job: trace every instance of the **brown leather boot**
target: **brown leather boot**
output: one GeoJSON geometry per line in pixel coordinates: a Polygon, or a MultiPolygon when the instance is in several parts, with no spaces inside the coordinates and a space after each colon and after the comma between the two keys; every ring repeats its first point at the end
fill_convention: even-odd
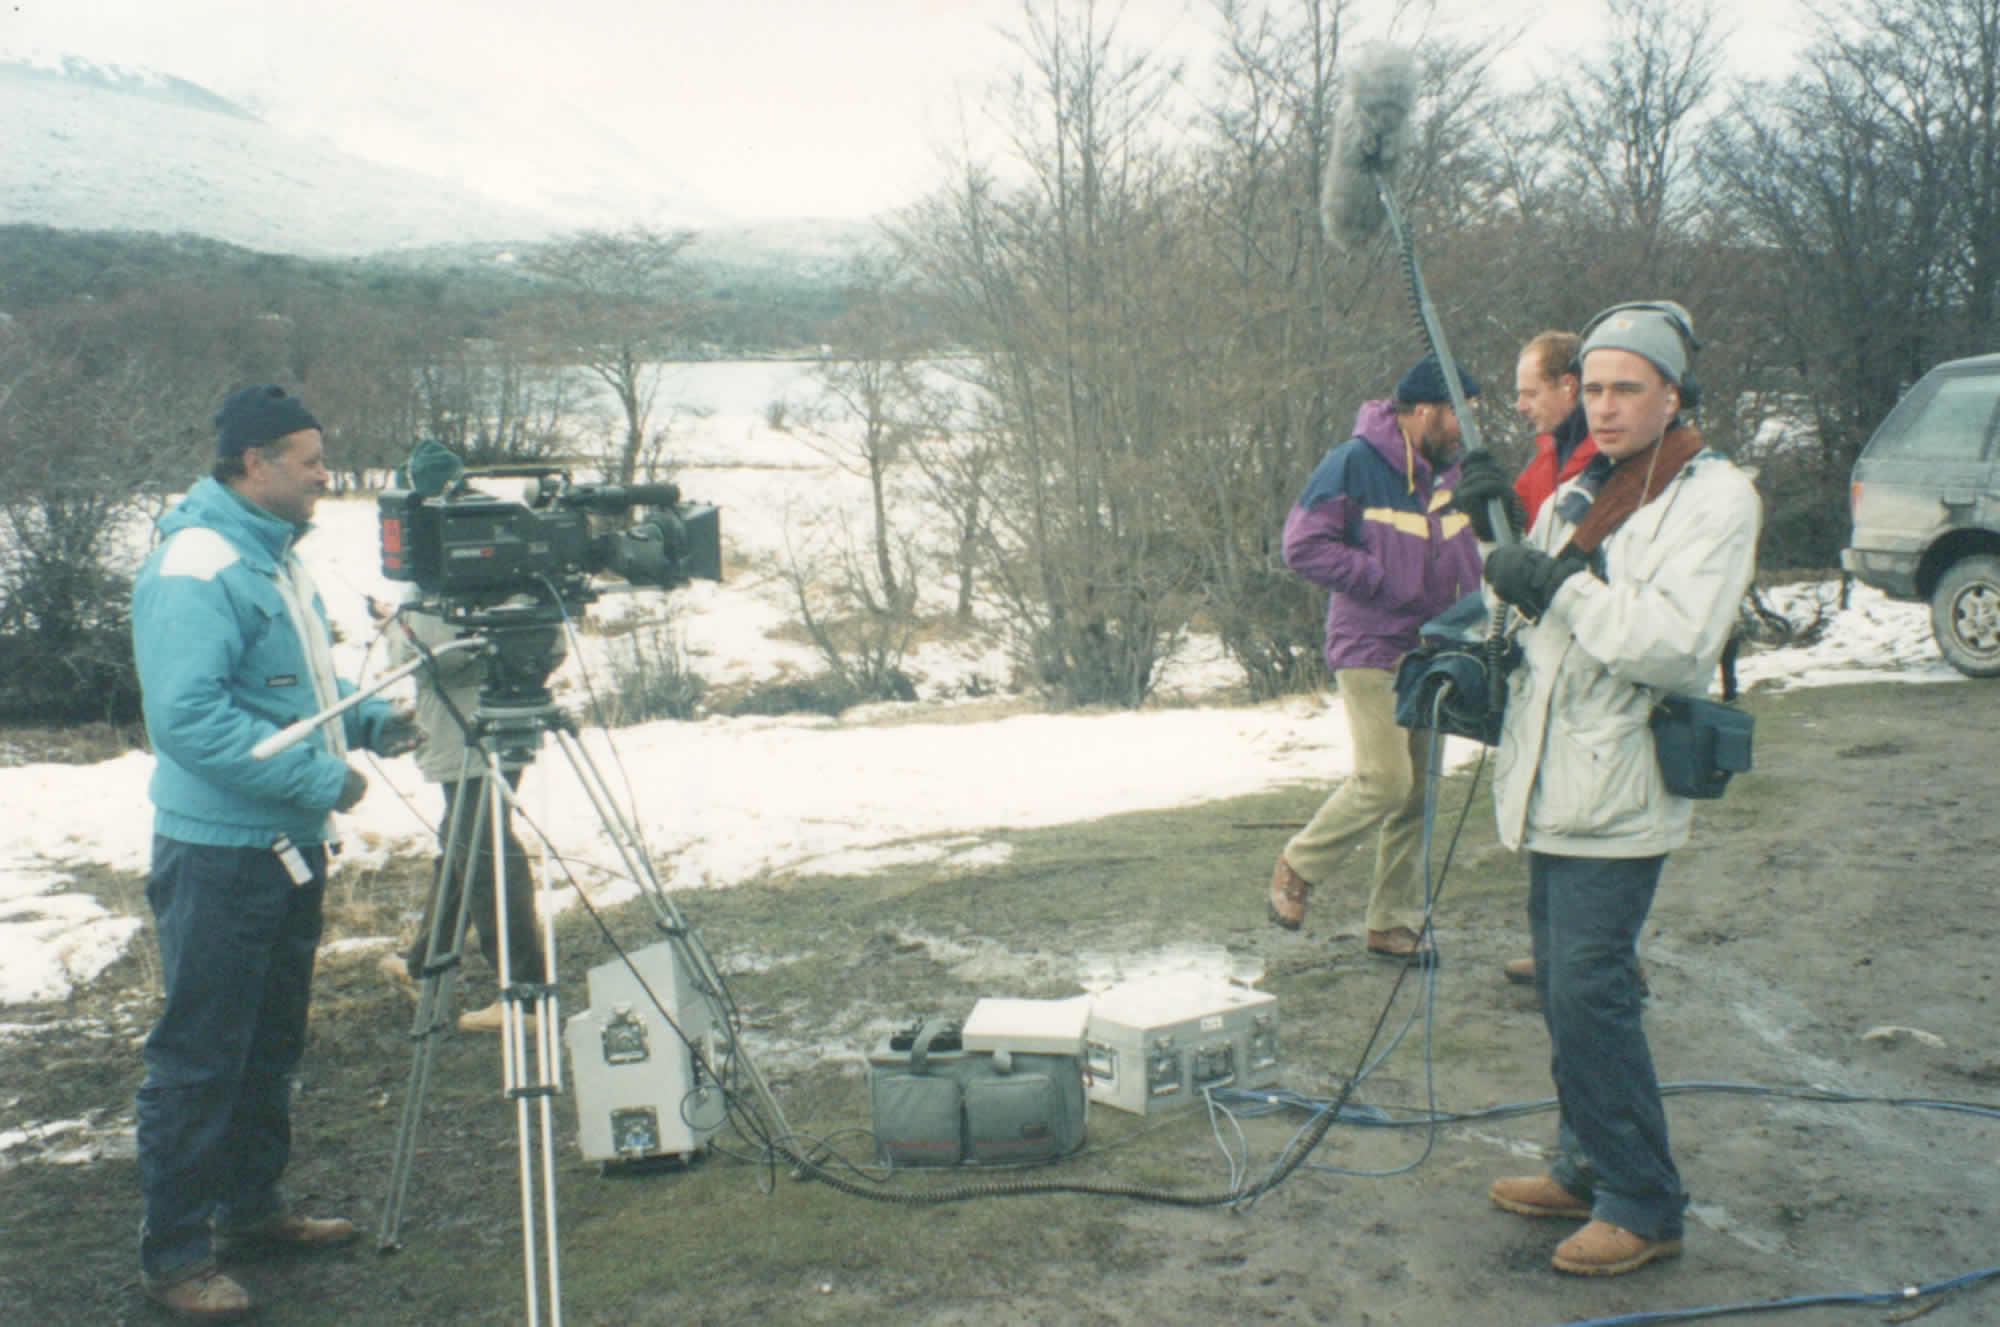
{"type": "Polygon", "coordinates": [[[1592,1220],[1560,1244],[1554,1252],[1551,1264],[1559,1271],[1582,1276],[1609,1276],[1627,1273],[1653,1261],[1678,1256],[1682,1250],[1681,1240],[1650,1240],[1609,1222],[1592,1220]]]}
{"type": "Polygon", "coordinates": [[[1426,937],[1410,927],[1395,927],[1380,931],[1371,929],[1366,932],[1365,947],[1370,954],[1409,963],[1430,962],[1435,961],[1435,952],[1426,937]]]}
{"type": "Polygon", "coordinates": [[[252,1310],[253,1302],[243,1286],[208,1263],[192,1274],[165,1282],[156,1282],[142,1276],[142,1286],[148,1299],[183,1320],[197,1322],[225,1322],[244,1317],[252,1310]]]}
{"type": "Polygon", "coordinates": [[[1284,929],[1295,931],[1300,929],[1305,918],[1306,907],[1313,885],[1295,872],[1281,853],[1275,865],[1267,908],[1269,921],[1284,929]]]}
{"type": "Polygon", "coordinates": [[[1498,1207],[1516,1214],[1534,1217],[1588,1218],[1591,1214],[1591,1203],[1586,1199],[1570,1192],[1548,1175],[1526,1177],[1511,1177],[1497,1180],[1489,1187],[1489,1198],[1498,1207]]]}

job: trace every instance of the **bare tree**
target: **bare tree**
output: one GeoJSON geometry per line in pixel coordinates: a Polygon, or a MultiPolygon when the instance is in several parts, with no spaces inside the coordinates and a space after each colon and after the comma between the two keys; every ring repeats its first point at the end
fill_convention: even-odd
{"type": "Polygon", "coordinates": [[[1722,60],[1724,35],[1709,0],[1686,6],[1667,6],[1639,0],[1608,0],[1608,32],[1598,52],[1568,71],[1559,84],[1560,140],[1568,151],[1571,203],[1593,207],[1618,233],[1637,241],[1647,277],[1663,242],[1687,220],[1694,144],[1699,115],[1713,95],[1722,60]]]}
{"type": "Polygon", "coordinates": [[[952,188],[920,207],[901,232],[905,251],[942,306],[953,333],[976,356],[977,428],[994,443],[987,571],[1010,622],[1024,671],[1034,683],[1069,701],[1138,704],[1186,621],[1190,568],[1147,484],[1173,430],[1174,363],[1159,356],[1179,351],[1160,331],[1196,297],[1174,278],[1173,173],[1149,136],[1171,86],[1165,70],[1120,46],[1096,4],[1027,6],[1018,36],[1027,71],[1014,83],[1009,125],[1020,186],[1006,189],[970,163],[952,188]]]}
{"type": "MultiPolygon", "coordinates": [[[[863,543],[840,514],[828,520],[794,520],[789,513],[784,524],[784,548],[777,573],[791,591],[799,621],[826,667],[840,697],[851,700],[915,700],[915,689],[902,667],[916,629],[911,590],[887,596],[873,583],[863,543]]],[[[896,565],[895,579],[905,586],[914,584],[914,561],[907,542],[893,535],[889,556],[896,565]]]]}
{"type": "Polygon", "coordinates": [[[682,253],[695,234],[690,231],[662,232],[638,226],[616,233],[587,231],[535,251],[525,260],[525,267],[550,279],[562,293],[544,311],[554,354],[584,366],[613,395],[622,416],[622,435],[610,454],[608,468],[619,483],[633,482],[645,456],[655,440],[650,426],[661,376],[660,360],[685,340],[691,291],[682,253]]]}
{"type": "Polygon", "coordinates": [[[887,259],[869,256],[855,261],[847,293],[848,309],[831,329],[831,352],[810,370],[817,396],[801,411],[798,430],[822,455],[866,483],[870,501],[874,578],[886,603],[913,602],[914,587],[903,585],[894,563],[889,491],[892,473],[907,456],[914,436],[922,426],[921,348],[900,312],[909,303],[909,293],[887,259]]]}
{"type": "Polygon", "coordinates": [[[989,546],[989,492],[997,462],[997,440],[977,424],[968,400],[977,394],[958,379],[955,363],[926,365],[917,376],[920,426],[911,435],[910,456],[924,481],[932,507],[941,514],[951,542],[944,556],[955,586],[953,619],[961,626],[972,624],[982,550],[989,546]]]}
{"type": "Polygon", "coordinates": [[[812,367],[813,396],[791,412],[790,403],[773,403],[772,412],[790,414],[793,431],[834,465],[864,482],[868,496],[866,528],[857,532],[842,512],[812,527],[787,519],[787,554],[781,573],[792,591],[802,624],[839,685],[862,698],[908,698],[914,694],[900,667],[918,622],[918,584],[907,512],[899,512],[891,491],[922,425],[919,347],[903,314],[907,294],[891,262],[869,256],[855,262],[847,292],[848,309],[832,330],[831,353],[812,367]]]}
{"type": "Polygon", "coordinates": [[[1199,574],[1200,610],[1260,694],[1274,694],[1319,678],[1319,595],[1282,566],[1276,536],[1301,480],[1344,421],[1338,417],[1369,375],[1368,360],[1385,352],[1380,343],[1357,356],[1335,349],[1398,302],[1392,286],[1383,297],[1383,255],[1345,269],[1335,261],[1318,221],[1318,202],[1334,124],[1346,3],[1312,0],[1296,7],[1231,3],[1218,6],[1224,44],[1196,139],[1183,277],[1202,302],[1189,327],[1187,437],[1163,472],[1199,574]]]}
{"type": "Polygon", "coordinates": [[[1904,388],[1938,359],[1989,347],[2000,256],[2000,0],[1858,0],[1829,18],[1799,73],[1777,87],[1749,92],[1712,138],[1707,167],[1745,232],[1770,250],[1785,270],[1768,320],[1802,396],[1810,401],[1823,464],[1840,475],[1904,388]]]}
{"type": "Polygon", "coordinates": [[[446,337],[435,340],[402,367],[413,378],[423,434],[449,446],[470,465],[491,465],[551,461],[563,456],[568,422],[580,411],[584,392],[574,378],[578,371],[522,344],[518,337],[505,335],[495,338],[446,337]]]}

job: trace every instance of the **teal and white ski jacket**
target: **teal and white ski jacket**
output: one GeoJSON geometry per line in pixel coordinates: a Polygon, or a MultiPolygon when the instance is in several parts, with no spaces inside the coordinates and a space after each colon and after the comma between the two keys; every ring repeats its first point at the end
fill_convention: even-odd
{"type": "Polygon", "coordinates": [[[369,746],[392,707],[377,698],[362,703],[286,750],[260,762],[249,754],[257,741],[334,703],[354,688],[335,677],[325,607],[293,548],[309,529],[265,512],[213,478],[204,478],[157,523],[163,539],[139,570],[133,589],[132,626],[146,728],[157,762],[149,787],[158,834],[184,842],[221,846],[268,846],[280,833],[303,845],[330,838],[330,814],[342,791],[349,746],[369,746]]]}

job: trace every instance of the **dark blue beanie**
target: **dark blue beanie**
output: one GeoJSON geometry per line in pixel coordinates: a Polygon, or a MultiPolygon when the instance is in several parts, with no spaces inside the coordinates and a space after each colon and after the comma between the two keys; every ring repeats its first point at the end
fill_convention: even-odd
{"type": "Polygon", "coordinates": [[[266,445],[297,431],[320,428],[318,422],[297,398],[288,394],[279,386],[266,384],[240,389],[227,398],[215,418],[217,456],[223,459],[239,456],[248,448],[266,445]]]}
{"type": "MultiPolygon", "coordinates": [[[[1400,405],[1449,404],[1451,399],[1444,373],[1435,356],[1426,356],[1404,375],[1395,389],[1395,401],[1400,405]]],[[[1469,400],[1478,396],[1481,390],[1477,381],[1460,366],[1458,373],[1463,396],[1469,400]]]]}

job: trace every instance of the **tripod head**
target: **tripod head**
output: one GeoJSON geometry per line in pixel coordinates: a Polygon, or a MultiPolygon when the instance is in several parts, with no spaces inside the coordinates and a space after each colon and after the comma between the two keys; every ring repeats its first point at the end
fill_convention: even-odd
{"type": "Polygon", "coordinates": [[[563,606],[532,595],[518,595],[502,603],[467,606],[446,602],[439,613],[443,621],[483,640],[484,678],[479,695],[479,710],[498,712],[551,709],[555,705],[546,680],[565,657],[563,606]]]}

